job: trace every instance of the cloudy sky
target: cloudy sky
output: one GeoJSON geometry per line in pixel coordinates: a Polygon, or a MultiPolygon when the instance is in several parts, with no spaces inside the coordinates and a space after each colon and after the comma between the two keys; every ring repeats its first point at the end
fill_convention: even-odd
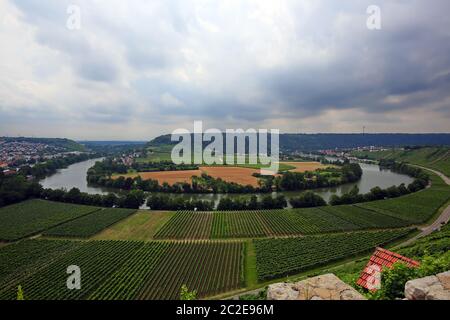
{"type": "Polygon", "coordinates": [[[169,133],[177,128],[191,128],[194,120],[203,120],[206,128],[277,128],[284,132],[360,132],[364,125],[369,132],[450,132],[450,2],[446,0],[369,0],[324,1],[320,0],[271,1],[203,0],[0,0],[0,135],[63,137],[79,139],[131,139],[146,140],[163,133],[169,133]],[[369,30],[366,26],[368,5],[378,5],[381,9],[381,30],[369,30]],[[80,8],[80,28],[73,30],[67,27],[70,4],[80,8]]]}

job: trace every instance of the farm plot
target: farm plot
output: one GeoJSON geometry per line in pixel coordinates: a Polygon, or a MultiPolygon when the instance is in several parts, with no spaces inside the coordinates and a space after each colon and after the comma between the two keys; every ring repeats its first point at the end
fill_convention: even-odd
{"type": "Polygon", "coordinates": [[[21,239],[25,237],[33,235],[65,222],[72,220],[93,212],[99,210],[99,208],[87,206],[53,202],[41,200],[31,200],[8,206],[0,209],[0,240],[13,241],[21,239]]]}
{"type": "Polygon", "coordinates": [[[0,292],[0,299],[10,300],[16,298],[17,287],[20,283],[24,291],[24,297],[28,300],[63,300],[82,299],[86,298],[104,281],[112,274],[144,244],[141,242],[117,241],[90,241],[80,243],[80,247],[67,253],[57,260],[27,277],[23,279],[18,279],[14,285],[0,292]],[[79,266],[82,272],[82,285],[81,290],[68,290],[66,285],[67,277],[67,267],[73,265],[79,266]]]}
{"type": "Polygon", "coordinates": [[[136,210],[130,209],[103,209],[90,214],[63,224],[49,230],[42,234],[46,236],[65,237],[74,237],[85,238],[90,237],[98,233],[104,229],[126,218],[137,211],[136,210]]]}
{"type": "Polygon", "coordinates": [[[334,234],[315,236],[311,236],[300,238],[278,239],[268,239],[254,240],[256,255],[256,263],[258,278],[261,281],[293,275],[312,268],[334,261],[370,250],[377,246],[391,242],[407,235],[412,229],[401,229],[399,230],[391,230],[358,232],[343,234],[334,234]]]}
{"type": "Polygon", "coordinates": [[[180,289],[184,284],[191,290],[196,290],[199,298],[207,296],[212,296],[220,293],[238,289],[244,282],[243,270],[244,250],[244,243],[238,242],[203,242],[194,242],[172,243],[158,263],[153,269],[145,284],[138,293],[138,299],[179,299],[180,289]]]}
{"type": "Polygon", "coordinates": [[[91,295],[89,299],[98,300],[131,300],[136,298],[139,291],[145,284],[158,262],[171,244],[162,242],[149,242],[151,243],[146,243],[119,269],[110,277],[91,295]]]}
{"type": "Polygon", "coordinates": [[[381,213],[368,210],[357,206],[349,205],[340,206],[322,207],[321,210],[325,211],[348,221],[360,227],[360,229],[375,229],[402,227],[409,225],[411,224],[406,221],[387,215],[381,213]]]}
{"type": "Polygon", "coordinates": [[[337,216],[324,211],[319,208],[298,209],[289,211],[297,217],[299,216],[306,220],[311,224],[316,226],[318,228],[313,232],[304,232],[310,234],[319,232],[323,233],[345,231],[350,231],[360,229],[359,226],[337,216]]]}
{"type": "Polygon", "coordinates": [[[450,196],[450,189],[446,188],[431,188],[410,195],[394,199],[377,201],[360,204],[357,205],[360,207],[365,208],[386,213],[392,216],[415,223],[423,223],[430,219],[437,210],[449,200],[450,196]]]}
{"type": "Polygon", "coordinates": [[[155,239],[209,239],[213,220],[213,212],[199,212],[179,211],[165,224],[161,228],[155,235],[155,239]]]}
{"type": "Polygon", "coordinates": [[[239,211],[233,212],[230,211],[226,212],[214,212],[214,216],[211,237],[214,238],[234,238],[257,237],[264,237],[271,233],[271,231],[267,226],[258,211],[239,211]]]}
{"type": "Polygon", "coordinates": [[[18,243],[12,244],[4,248],[0,248],[0,288],[6,288],[11,283],[27,276],[47,265],[67,252],[76,248],[81,244],[77,242],[65,241],[33,240],[27,240],[18,243]]]}
{"type": "Polygon", "coordinates": [[[327,207],[303,209],[285,210],[224,211],[220,212],[177,212],[160,230],[156,235],[155,239],[210,239],[249,238],[273,237],[303,235],[348,231],[379,228],[378,229],[403,227],[411,224],[398,218],[354,206],[340,206],[338,207],[327,207]]]}

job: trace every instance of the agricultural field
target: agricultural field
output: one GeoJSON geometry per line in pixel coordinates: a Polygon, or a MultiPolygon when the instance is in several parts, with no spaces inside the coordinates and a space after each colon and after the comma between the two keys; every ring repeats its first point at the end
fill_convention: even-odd
{"type": "Polygon", "coordinates": [[[48,230],[43,233],[44,236],[59,237],[88,238],[100,232],[104,229],[126,218],[136,212],[136,210],[130,209],[101,209],[90,214],[55,227],[48,230]]]}
{"type": "Polygon", "coordinates": [[[243,269],[244,259],[244,244],[239,242],[182,242],[184,243],[171,244],[158,264],[153,270],[145,285],[141,288],[138,294],[138,299],[178,299],[181,286],[186,285],[191,290],[196,290],[199,298],[217,295],[217,294],[237,289],[243,286],[244,282],[244,273],[243,269]]]}
{"type": "Polygon", "coordinates": [[[210,235],[211,231],[213,216],[213,212],[201,212],[179,211],[155,234],[155,239],[208,239],[210,235]]]}
{"type": "Polygon", "coordinates": [[[413,150],[392,149],[374,152],[365,151],[353,152],[352,155],[357,157],[375,160],[386,159],[391,159],[397,161],[407,162],[431,168],[439,171],[450,177],[450,148],[446,147],[423,147],[425,148],[411,149],[413,150]]]}
{"type": "Polygon", "coordinates": [[[243,185],[251,185],[257,188],[259,179],[253,176],[254,173],[260,173],[260,170],[243,167],[215,166],[208,166],[206,167],[201,167],[197,170],[160,171],[156,172],[147,172],[131,173],[124,175],[117,175],[113,178],[117,178],[121,176],[133,178],[139,176],[145,180],[157,180],[160,184],[167,183],[171,185],[184,182],[191,183],[192,177],[195,176],[199,177],[204,173],[212,177],[221,179],[228,182],[232,182],[243,185]]]}
{"type": "Polygon", "coordinates": [[[20,244],[16,244],[0,249],[0,257],[9,258],[0,260],[0,265],[2,285],[0,289],[0,299],[15,299],[18,285],[22,285],[25,299],[36,300],[101,299],[111,300],[116,299],[178,299],[182,284],[198,292],[198,298],[210,296],[240,288],[244,283],[244,242],[177,242],[94,241],[29,240],[20,244]],[[66,270],[69,265],[78,265],[82,271],[82,290],[68,290],[66,286],[67,275],[66,270]],[[16,265],[21,265],[24,271],[14,269],[16,265]],[[36,249],[38,253],[30,255],[36,249]]]}
{"type": "Polygon", "coordinates": [[[432,218],[436,211],[450,199],[450,188],[446,187],[432,187],[416,193],[393,199],[370,202],[358,204],[358,207],[375,211],[414,223],[425,223],[431,218],[432,218]]]}
{"type": "Polygon", "coordinates": [[[250,238],[273,237],[302,235],[348,231],[356,230],[394,228],[404,227],[413,224],[409,221],[403,220],[397,217],[352,205],[344,205],[346,206],[311,208],[307,209],[277,210],[231,211],[213,212],[191,212],[187,211],[177,212],[155,235],[155,239],[205,239],[250,238]]]}
{"type": "Polygon", "coordinates": [[[139,242],[119,241],[91,241],[84,242],[76,249],[70,251],[54,262],[24,278],[18,278],[14,285],[3,289],[0,293],[0,299],[15,299],[18,284],[22,286],[24,290],[25,299],[34,300],[63,300],[84,299],[128,260],[144,243],[139,242]],[[81,290],[68,290],[66,285],[67,277],[67,267],[73,265],[79,266],[82,271],[82,285],[81,290]]]}
{"type": "MultiPolygon", "coordinates": [[[[197,170],[160,171],[150,172],[132,172],[125,174],[118,174],[113,176],[114,180],[120,177],[129,177],[134,178],[138,176],[145,180],[157,180],[160,184],[167,183],[170,185],[177,183],[191,182],[193,176],[199,177],[203,174],[206,174],[216,179],[220,178],[225,181],[231,183],[236,183],[242,185],[250,185],[254,187],[258,187],[258,178],[253,175],[256,174],[260,174],[263,166],[259,164],[254,165],[248,164],[231,166],[225,165],[202,166],[197,170]]],[[[314,171],[318,169],[326,168],[327,167],[317,162],[291,162],[287,163],[281,162],[279,169],[280,172],[286,171],[299,172],[314,171]]]]}
{"type": "Polygon", "coordinates": [[[364,208],[354,205],[343,205],[341,206],[330,206],[319,208],[322,210],[338,217],[360,227],[360,229],[379,229],[401,227],[411,225],[411,222],[406,221],[399,218],[393,217],[389,215],[374,211],[368,210],[364,208]]]}
{"type": "Polygon", "coordinates": [[[142,210],[135,214],[97,234],[93,239],[100,240],[124,240],[147,241],[152,240],[155,234],[176,212],[152,211],[142,210]]]}
{"type": "Polygon", "coordinates": [[[58,258],[65,253],[78,247],[81,243],[70,241],[33,240],[27,240],[12,244],[0,249],[0,288],[3,288],[18,278],[24,277],[28,274],[48,264],[52,261],[58,258]]]}
{"type": "Polygon", "coordinates": [[[256,255],[256,264],[258,279],[262,281],[283,277],[296,274],[308,269],[329,263],[343,258],[361,254],[374,248],[399,239],[409,234],[413,230],[409,229],[372,231],[312,236],[298,238],[276,239],[268,239],[254,240],[256,255]]]}
{"type": "Polygon", "coordinates": [[[94,212],[100,209],[99,208],[88,206],[59,203],[41,200],[30,200],[9,206],[0,208],[0,240],[7,241],[15,241],[41,232],[58,225],[94,212]]]}
{"type": "Polygon", "coordinates": [[[318,169],[323,169],[329,167],[328,165],[324,165],[319,162],[281,162],[280,165],[287,165],[292,167],[294,168],[288,171],[294,172],[298,172],[302,173],[308,171],[314,171],[318,169]]]}

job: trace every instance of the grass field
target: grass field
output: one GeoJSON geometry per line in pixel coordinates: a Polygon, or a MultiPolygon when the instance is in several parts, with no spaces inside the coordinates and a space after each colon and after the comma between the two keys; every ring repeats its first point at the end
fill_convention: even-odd
{"type": "Polygon", "coordinates": [[[446,147],[425,147],[422,148],[411,150],[391,149],[383,151],[371,152],[367,151],[353,152],[352,155],[361,158],[365,158],[374,160],[387,159],[391,159],[397,161],[407,162],[435,169],[443,173],[447,176],[450,176],[450,148],[446,147]]]}
{"type": "Polygon", "coordinates": [[[21,203],[1,208],[0,211],[0,240],[12,241],[36,234],[63,223],[80,217],[99,210],[99,208],[94,207],[61,203],[38,200],[30,200],[21,203]]]}
{"type": "Polygon", "coordinates": [[[90,214],[55,227],[48,230],[43,233],[44,236],[59,237],[88,238],[98,233],[108,227],[126,218],[136,212],[136,210],[130,209],[101,209],[90,214]]]}
{"type": "Polygon", "coordinates": [[[152,240],[157,231],[175,214],[174,212],[152,211],[139,211],[139,212],[100,233],[94,237],[94,239],[101,240],[126,240],[147,241],[152,240]]]}

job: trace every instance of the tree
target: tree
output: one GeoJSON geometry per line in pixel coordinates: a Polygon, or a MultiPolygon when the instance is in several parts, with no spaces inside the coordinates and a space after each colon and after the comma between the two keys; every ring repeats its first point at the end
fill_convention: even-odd
{"type": "Polygon", "coordinates": [[[312,207],[325,206],[326,204],[325,200],[320,196],[312,192],[308,191],[301,194],[299,197],[290,199],[290,204],[295,208],[305,208],[312,207]]]}
{"type": "Polygon", "coordinates": [[[125,208],[138,209],[144,202],[145,197],[144,196],[144,192],[141,190],[133,190],[129,192],[124,196],[122,197],[121,198],[119,202],[121,207],[125,208]]]}

